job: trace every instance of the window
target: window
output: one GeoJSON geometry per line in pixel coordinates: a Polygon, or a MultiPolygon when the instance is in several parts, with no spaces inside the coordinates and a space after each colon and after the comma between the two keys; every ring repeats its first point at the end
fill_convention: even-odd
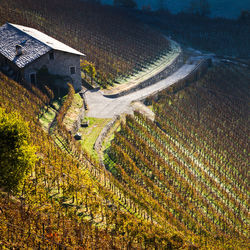
{"type": "Polygon", "coordinates": [[[70,74],[72,75],[76,73],[76,68],[77,67],[73,66],[71,67],[70,68],[70,74]]]}
{"type": "Polygon", "coordinates": [[[30,83],[32,84],[36,84],[36,73],[31,73],[30,76],[30,83]]]}
{"type": "Polygon", "coordinates": [[[50,60],[54,60],[54,52],[50,52],[49,54],[49,58],[50,60]]]}

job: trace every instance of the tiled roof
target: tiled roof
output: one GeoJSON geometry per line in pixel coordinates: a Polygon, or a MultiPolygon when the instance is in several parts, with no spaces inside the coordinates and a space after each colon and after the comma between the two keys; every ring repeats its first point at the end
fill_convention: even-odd
{"type": "Polygon", "coordinates": [[[85,55],[76,50],[39,31],[35,29],[19,25],[7,23],[0,28],[0,53],[10,60],[14,62],[19,68],[23,68],[28,64],[45,54],[52,49],[83,56],[85,55]],[[19,56],[16,56],[16,45],[21,45],[23,49],[23,53],[19,56]]]}

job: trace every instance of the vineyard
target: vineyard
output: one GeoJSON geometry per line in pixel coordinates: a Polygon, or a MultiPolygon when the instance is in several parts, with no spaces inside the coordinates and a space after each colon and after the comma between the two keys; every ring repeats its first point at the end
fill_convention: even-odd
{"type": "Polygon", "coordinates": [[[128,116],[106,152],[105,159],[107,170],[92,158],[73,137],[64,124],[65,117],[75,95],[73,87],[69,85],[69,91],[55,115],[54,122],[47,132],[43,130],[39,121],[43,113],[50,107],[53,94],[46,86],[46,95],[34,87],[22,86],[0,74],[0,108],[4,108],[6,113],[18,112],[28,122],[31,136],[29,143],[36,148],[36,162],[20,190],[16,193],[7,192],[1,189],[0,210],[0,247],[33,248],[120,249],[191,248],[210,248],[216,245],[218,249],[246,249],[248,244],[247,236],[249,228],[248,221],[247,151],[248,123],[247,114],[249,70],[235,67],[214,67],[202,79],[177,93],[167,90],[162,92],[155,97],[149,98],[145,101],[153,107],[156,117],[154,122],[137,112],[133,116],[128,116]]]}
{"type": "MultiPolygon", "coordinates": [[[[88,128],[80,127],[82,140],[78,141],[74,138],[76,127],[83,121],[79,114],[87,106],[69,83],[67,96],[58,98],[52,90],[45,86],[42,91],[25,83],[19,84],[0,73],[0,126],[2,126],[1,116],[16,116],[27,125],[27,143],[34,152],[34,159],[23,180],[16,189],[7,188],[1,181],[0,194],[0,248],[7,249],[249,249],[249,193],[248,186],[249,146],[249,122],[248,117],[250,68],[227,64],[219,64],[208,70],[202,78],[191,83],[185,79],[177,85],[146,99],[145,104],[149,106],[155,114],[154,120],[150,120],[139,112],[119,118],[99,146],[106,150],[98,153],[94,146],[103,126],[110,123],[109,119],[88,118],[88,128]],[[104,165],[98,162],[102,156],[104,165]]],[[[0,25],[10,22],[33,27],[71,46],[87,55],[85,65],[96,68],[96,74],[93,80],[104,87],[108,84],[112,85],[125,77],[132,79],[134,73],[141,72],[153,62],[161,60],[170,51],[170,44],[163,36],[140,23],[136,18],[122,10],[107,6],[102,6],[95,1],[65,0],[2,0],[0,6],[0,25]]],[[[0,130],[0,153],[3,148],[1,142],[7,135],[2,136],[0,130]]],[[[6,168],[5,164],[0,161],[1,172],[6,168]]]]}
{"type": "Polygon", "coordinates": [[[74,93],[73,87],[69,87],[69,92],[55,118],[56,122],[53,126],[51,135],[44,131],[39,122],[42,112],[50,105],[52,94],[47,88],[47,94],[44,94],[34,87],[26,89],[0,73],[0,108],[4,108],[6,113],[18,112],[28,122],[31,136],[29,143],[36,148],[36,162],[21,188],[17,193],[7,192],[2,189],[0,191],[0,246],[10,248],[44,248],[107,249],[130,249],[155,248],[161,246],[176,247],[181,245],[190,246],[190,241],[174,227],[170,225],[167,229],[150,221],[147,208],[141,209],[132,193],[97,163],[85,152],[81,148],[67,130],[62,122],[72,100],[74,93]]]}
{"type": "Polygon", "coordinates": [[[149,209],[150,220],[165,227],[174,226],[185,234],[192,233],[196,236],[200,237],[198,245],[207,248],[215,245],[219,248],[242,249],[247,249],[249,228],[248,217],[249,212],[248,171],[249,160],[248,155],[249,150],[248,139],[249,132],[248,113],[249,92],[248,85],[250,78],[249,69],[225,66],[215,66],[202,79],[175,93],[168,90],[162,91],[157,97],[147,98],[146,103],[152,106],[156,116],[154,121],[147,119],[137,111],[134,116],[126,116],[126,122],[121,125],[120,131],[116,133],[111,145],[107,150],[105,160],[106,166],[117,180],[125,186],[136,198],[141,207],[149,209]]]}
{"type": "Polygon", "coordinates": [[[111,7],[85,1],[76,0],[70,1],[65,0],[61,1],[53,0],[40,1],[24,0],[3,0],[0,6],[0,24],[2,25],[6,22],[10,22],[19,24],[37,29],[82,52],[87,55],[86,60],[93,63],[97,73],[95,77],[95,81],[104,86],[109,83],[112,84],[117,80],[140,71],[167,53],[170,49],[169,43],[163,36],[139,23],[136,19],[130,16],[120,9],[115,10],[111,7]]]}

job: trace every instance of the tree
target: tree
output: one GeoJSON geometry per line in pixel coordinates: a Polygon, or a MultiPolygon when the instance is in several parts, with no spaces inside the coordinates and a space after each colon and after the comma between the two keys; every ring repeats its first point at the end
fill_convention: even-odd
{"type": "Polygon", "coordinates": [[[211,12],[210,7],[210,6],[207,0],[200,0],[200,14],[203,16],[209,16],[211,12]]]}
{"type": "Polygon", "coordinates": [[[164,10],[164,0],[158,0],[159,8],[159,10],[164,10]]]}
{"type": "MultiPolygon", "coordinates": [[[[81,65],[81,70],[83,70],[85,74],[89,75],[89,76],[91,79],[91,85],[93,82],[93,80],[96,76],[96,71],[95,67],[93,63],[89,62],[87,60],[81,61],[80,67],[81,65]]],[[[86,78],[86,75],[85,76],[86,78]]]]}
{"type": "Polygon", "coordinates": [[[128,8],[136,8],[137,6],[136,2],[133,0],[114,0],[114,5],[128,8]]]}
{"type": "Polygon", "coordinates": [[[28,125],[17,113],[8,113],[2,108],[0,108],[0,186],[4,187],[8,191],[17,191],[25,179],[32,166],[36,162],[35,150],[34,146],[30,145],[30,135],[28,125]]]}
{"type": "Polygon", "coordinates": [[[193,14],[197,14],[203,16],[208,16],[210,14],[211,10],[210,11],[210,6],[207,0],[192,0],[190,3],[189,11],[193,14]]]}
{"type": "Polygon", "coordinates": [[[249,22],[250,24],[250,9],[249,11],[247,10],[242,10],[241,12],[241,16],[240,14],[239,20],[245,22],[249,22]]]}

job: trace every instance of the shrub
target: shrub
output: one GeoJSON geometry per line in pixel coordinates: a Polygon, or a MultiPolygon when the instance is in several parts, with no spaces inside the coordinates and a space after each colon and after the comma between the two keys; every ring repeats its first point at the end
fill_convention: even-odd
{"type": "Polygon", "coordinates": [[[6,113],[4,109],[0,107],[0,185],[7,189],[9,191],[17,191],[27,175],[35,161],[35,149],[30,143],[30,134],[28,126],[28,123],[22,120],[21,116],[16,113],[6,113]]]}

